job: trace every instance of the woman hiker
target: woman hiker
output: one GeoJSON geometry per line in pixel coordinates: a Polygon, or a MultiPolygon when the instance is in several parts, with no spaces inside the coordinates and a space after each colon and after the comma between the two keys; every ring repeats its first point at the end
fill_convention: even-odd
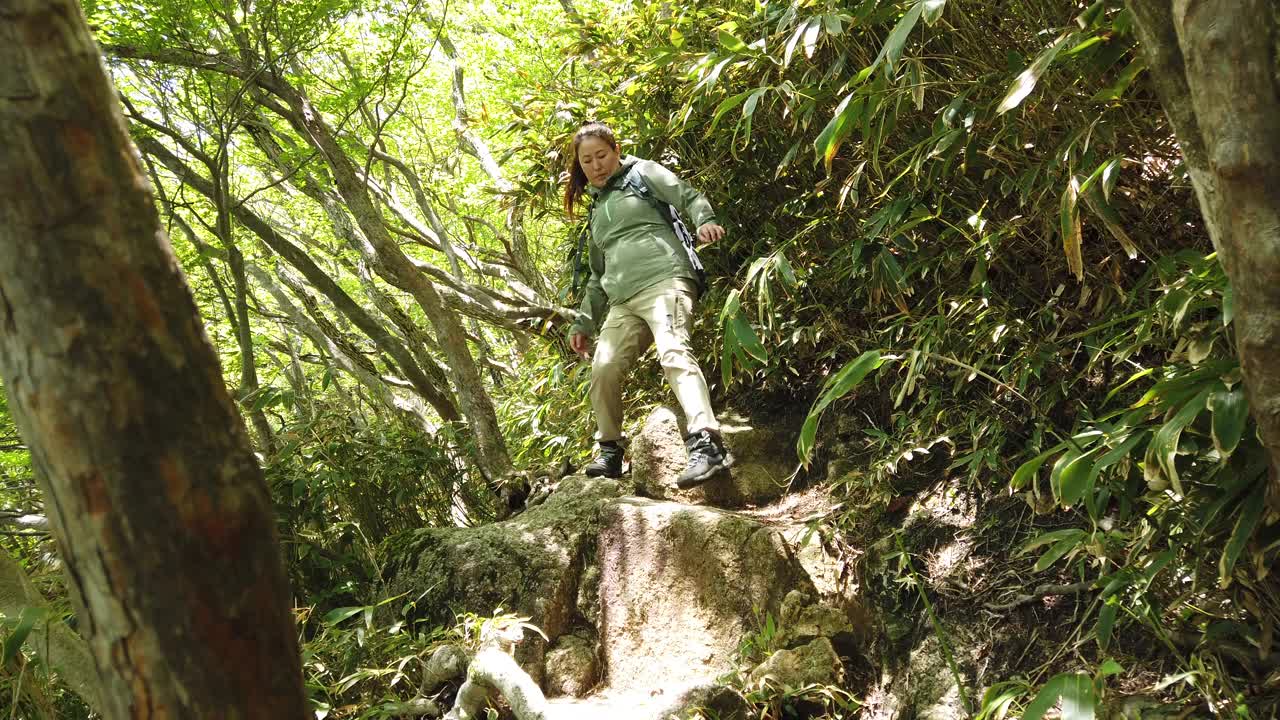
{"type": "Polygon", "coordinates": [[[629,368],[651,342],[655,343],[663,372],[682,407],[686,419],[688,466],[676,482],[681,489],[695,487],[734,461],[722,442],[705,379],[689,346],[693,305],[699,293],[699,269],[661,208],[669,205],[691,220],[702,243],[713,243],[725,234],[706,198],[660,164],[621,154],[613,132],[603,123],[589,122],[576,132],[564,202],[566,213],[572,216],[577,201],[587,192],[595,198],[588,220],[590,272],[580,310],[570,332],[570,345],[578,355],[592,360],[590,399],[596,419],[599,456],[584,469],[588,476],[619,477],[623,468],[621,383],[629,368]],[[593,355],[590,337],[598,334],[593,355]]]}

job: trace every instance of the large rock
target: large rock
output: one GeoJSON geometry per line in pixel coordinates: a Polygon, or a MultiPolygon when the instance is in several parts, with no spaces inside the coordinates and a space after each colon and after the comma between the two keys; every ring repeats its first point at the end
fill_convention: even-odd
{"type": "Polygon", "coordinates": [[[726,412],[720,416],[721,432],[727,446],[734,456],[735,463],[728,473],[720,472],[702,486],[685,492],[677,488],[674,481],[684,469],[687,456],[683,440],[684,427],[674,410],[660,406],[650,414],[629,447],[633,476],[639,494],[656,499],[669,499],[728,508],[738,508],[766,503],[781,497],[787,489],[788,480],[796,465],[790,431],[754,426],[738,413],[726,412]]]}
{"type": "Polygon", "coordinates": [[[594,644],[587,639],[576,635],[567,635],[560,637],[546,655],[545,683],[547,692],[551,695],[567,695],[578,697],[585,695],[596,685],[599,679],[599,669],[594,644]]]}
{"type": "Polygon", "coordinates": [[[766,681],[775,686],[796,688],[811,685],[838,685],[843,679],[843,666],[829,639],[825,637],[819,637],[795,649],[785,649],[774,652],[750,674],[750,682],[755,683],[766,681]]]}
{"type": "Polygon", "coordinates": [[[761,433],[731,418],[725,421],[725,436],[740,460],[733,476],[723,475],[689,495],[675,492],[674,479],[685,465],[682,435],[673,413],[658,411],[632,445],[632,481],[566,477],[545,495],[545,501],[506,521],[480,527],[421,530],[394,538],[387,572],[389,591],[415,600],[418,617],[450,625],[458,612],[492,615],[497,609],[528,617],[548,638],[529,633],[515,649],[516,660],[554,699],[556,719],[625,717],[637,720],[669,720],[703,707],[725,718],[747,718],[748,705],[740,695],[718,686],[717,678],[738,668],[742,638],[757,632],[761,616],[787,617],[802,648],[848,630],[837,618],[808,600],[820,596],[805,569],[777,529],[747,516],[712,507],[628,495],[637,485],[649,494],[736,505],[755,503],[780,491],[790,452],[777,434],[761,433]],[[798,589],[785,613],[782,599],[798,589]]]}
{"type": "Polygon", "coordinates": [[[828,638],[841,655],[851,656],[859,649],[861,635],[865,633],[865,628],[857,628],[846,612],[834,606],[816,602],[811,596],[799,590],[791,590],[784,599],[779,617],[779,626],[775,642],[780,647],[790,649],[807,644],[818,638],[828,638]]]}
{"type": "MultiPolygon", "coordinates": [[[[418,530],[391,539],[391,560],[387,569],[390,594],[402,594],[416,604],[415,616],[442,625],[452,625],[457,613],[469,612],[488,617],[498,610],[529,617],[552,641],[582,621],[578,608],[579,586],[585,559],[591,555],[602,525],[604,506],[624,493],[622,485],[615,480],[572,477],[564,479],[546,502],[507,521],[471,528],[438,528],[418,530]]],[[[546,642],[532,633],[517,651],[517,658],[536,679],[540,679],[546,642]]]]}
{"type": "Polygon", "coordinates": [[[660,686],[670,688],[708,681],[733,668],[742,636],[755,630],[757,612],[778,615],[784,594],[796,586],[812,592],[812,585],[778,533],[752,520],[720,510],[637,498],[623,498],[610,505],[599,545],[600,561],[601,636],[609,684],[619,687],[660,686]]]}
{"type": "Polygon", "coordinates": [[[714,718],[718,720],[747,720],[752,709],[744,697],[732,688],[714,684],[709,684],[694,687],[684,692],[655,715],[664,719],[673,717],[682,720],[689,718],[714,718]]]}

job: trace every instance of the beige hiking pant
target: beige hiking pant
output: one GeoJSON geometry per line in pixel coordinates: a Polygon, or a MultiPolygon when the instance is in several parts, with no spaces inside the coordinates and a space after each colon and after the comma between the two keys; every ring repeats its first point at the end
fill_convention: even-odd
{"type": "Polygon", "coordinates": [[[689,280],[676,278],[655,284],[626,301],[611,306],[598,338],[594,352],[589,396],[598,425],[597,441],[614,441],[622,436],[622,383],[628,371],[644,350],[654,342],[666,380],[675,393],[685,415],[688,433],[703,429],[719,430],[711,405],[706,381],[690,348],[690,327],[694,300],[697,294],[696,286],[689,280]]]}

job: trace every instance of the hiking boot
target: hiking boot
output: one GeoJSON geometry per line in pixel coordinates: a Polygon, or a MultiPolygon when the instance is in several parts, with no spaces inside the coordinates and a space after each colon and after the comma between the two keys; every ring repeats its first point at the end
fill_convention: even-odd
{"type": "Polygon", "coordinates": [[[717,472],[732,466],[734,460],[732,454],[727,450],[718,434],[708,429],[703,429],[690,434],[685,438],[688,455],[688,463],[686,469],[677,480],[677,488],[688,489],[704,483],[717,472]]]}
{"type": "Polygon", "coordinates": [[[618,441],[599,442],[599,455],[584,467],[584,474],[589,477],[601,477],[616,478],[621,477],[623,470],[624,449],[618,441]]]}

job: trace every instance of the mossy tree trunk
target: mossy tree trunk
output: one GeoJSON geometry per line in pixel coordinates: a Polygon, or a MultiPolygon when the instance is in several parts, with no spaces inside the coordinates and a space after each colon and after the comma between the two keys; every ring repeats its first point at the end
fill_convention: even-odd
{"type": "Polygon", "coordinates": [[[78,4],[69,0],[1,0],[0,5],[0,234],[0,369],[15,419],[28,444],[102,690],[102,715],[115,718],[252,718],[301,720],[307,713],[287,582],[277,545],[269,498],[244,427],[162,227],[107,76],[78,4]]]}
{"type": "Polygon", "coordinates": [[[1270,457],[1271,505],[1280,507],[1280,355],[1280,44],[1280,8],[1271,0],[1127,0],[1137,21],[1141,42],[1154,85],[1179,141],[1207,227],[1233,289],[1235,338],[1250,408],[1270,457]]]}

